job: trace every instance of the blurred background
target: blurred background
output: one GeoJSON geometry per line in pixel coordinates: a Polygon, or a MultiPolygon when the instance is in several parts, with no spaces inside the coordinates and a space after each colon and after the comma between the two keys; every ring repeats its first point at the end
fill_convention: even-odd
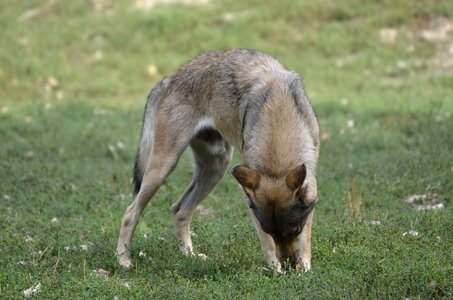
{"type": "MultiPolygon", "coordinates": [[[[139,101],[159,78],[174,71],[181,64],[200,52],[238,47],[259,49],[274,56],[288,67],[303,74],[311,97],[320,101],[348,99],[357,95],[368,97],[367,89],[389,89],[404,88],[412,80],[446,80],[453,72],[452,5],[450,1],[369,1],[351,0],[341,3],[329,0],[313,1],[225,1],[203,0],[138,0],[124,1],[102,0],[67,1],[29,1],[11,0],[0,3],[1,18],[0,53],[0,96],[2,100],[27,100],[46,101],[115,99],[120,98],[124,101],[139,101]]],[[[378,101],[386,101],[382,95],[378,101]]]]}

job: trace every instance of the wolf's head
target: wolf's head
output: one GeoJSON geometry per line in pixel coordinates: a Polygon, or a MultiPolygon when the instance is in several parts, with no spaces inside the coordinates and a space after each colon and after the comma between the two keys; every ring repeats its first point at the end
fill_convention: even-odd
{"type": "Polygon", "coordinates": [[[307,175],[307,170],[304,163],[281,176],[269,176],[242,165],[236,166],[232,169],[232,174],[241,185],[246,195],[249,206],[254,215],[258,221],[262,230],[272,236],[275,243],[277,257],[282,264],[289,259],[293,267],[297,269],[300,265],[300,248],[302,245],[302,231],[309,215],[313,210],[317,201],[317,194],[316,179],[307,175]]]}

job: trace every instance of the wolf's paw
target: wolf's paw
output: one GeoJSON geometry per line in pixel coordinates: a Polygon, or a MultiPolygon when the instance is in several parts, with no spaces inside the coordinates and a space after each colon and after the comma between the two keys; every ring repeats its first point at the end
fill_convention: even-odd
{"type": "Polygon", "coordinates": [[[126,256],[122,255],[118,257],[118,261],[119,265],[125,268],[130,268],[132,266],[132,262],[130,258],[126,256]]]}
{"type": "Polygon", "coordinates": [[[185,256],[193,256],[195,255],[191,247],[188,247],[182,244],[179,246],[181,253],[185,256]]]}
{"type": "Polygon", "coordinates": [[[275,261],[275,262],[270,263],[269,265],[269,269],[273,272],[280,274],[285,274],[285,270],[283,269],[281,264],[280,263],[275,261]]]}
{"type": "Polygon", "coordinates": [[[298,273],[302,271],[302,272],[306,272],[310,271],[311,267],[311,263],[309,262],[305,262],[301,261],[303,262],[297,262],[294,266],[294,268],[298,273]]]}

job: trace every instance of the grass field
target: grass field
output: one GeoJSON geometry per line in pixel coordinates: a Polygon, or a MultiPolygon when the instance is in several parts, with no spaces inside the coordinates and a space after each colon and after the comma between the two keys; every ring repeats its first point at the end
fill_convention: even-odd
{"type": "Polygon", "coordinates": [[[41,284],[35,298],[79,298],[238,299],[339,299],[402,299],[453,298],[453,68],[453,2],[449,0],[349,1],[192,1],[188,4],[158,4],[147,10],[148,1],[117,1],[109,0],[77,1],[15,1],[0,1],[0,299],[21,298],[25,289],[41,284]],[[178,66],[199,52],[236,47],[261,49],[304,76],[304,84],[319,117],[322,137],[318,182],[320,199],[313,226],[313,268],[309,273],[280,275],[269,273],[240,189],[230,174],[225,177],[196,213],[193,224],[195,250],[206,254],[208,259],[182,257],[179,253],[169,208],[190,182],[192,172],[190,153],[185,153],[179,165],[146,209],[136,231],[132,249],[133,269],[123,270],[116,263],[115,250],[120,221],[125,208],[132,200],[131,175],[146,94],[161,76],[174,72],[178,66]],[[414,194],[426,198],[411,205],[403,201],[414,194]],[[437,205],[438,210],[429,210],[429,205],[437,205]],[[354,181],[355,193],[350,191],[354,181]]]}

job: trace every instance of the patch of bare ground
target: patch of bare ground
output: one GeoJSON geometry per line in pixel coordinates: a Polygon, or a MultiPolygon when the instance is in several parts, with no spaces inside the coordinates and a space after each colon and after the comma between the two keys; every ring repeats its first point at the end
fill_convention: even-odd
{"type": "Polygon", "coordinates": [[[406,197],[403,201],[414,209],[418,211],[422,211],[435,210],[443,209],[445,207],[443,203],[441,202],[441,198],[438,194],[429,192],[428,193],[420,195],[413,195],[406,197]]]}
{"type": "Polygon", "coordinates": [[[403,85],[405,81],[397,74],[410,71],[417,70],[421,77],[427,79],[440,76],[453,75],[453,19],[450,19],[436,15],[422,16],[417,19],[412,27],[385,28],[381,28],[378,32],[379,41],[384,45],[390,46],[404,39],[406,43],[406,55],[400,57],[394,64],[387,67],[386,72],[389,75],[382,78],[381,83],[386,86],[392,86],[397,87],[403,85]],[[412,54],[417,54],[417,50],[425,44],[429,44],[434,47],[434,54],[427,58],[421,58],[412,54]]]}
{"type": "Polygon", "coordinates": [[[152,10],[155,6],[160,5],[173,5],[177,4],[188,5],[204,5],[208,4],[211,0],[137,0],[135,1],[134,2],[134,9],[145,11],[152,10]]]}

